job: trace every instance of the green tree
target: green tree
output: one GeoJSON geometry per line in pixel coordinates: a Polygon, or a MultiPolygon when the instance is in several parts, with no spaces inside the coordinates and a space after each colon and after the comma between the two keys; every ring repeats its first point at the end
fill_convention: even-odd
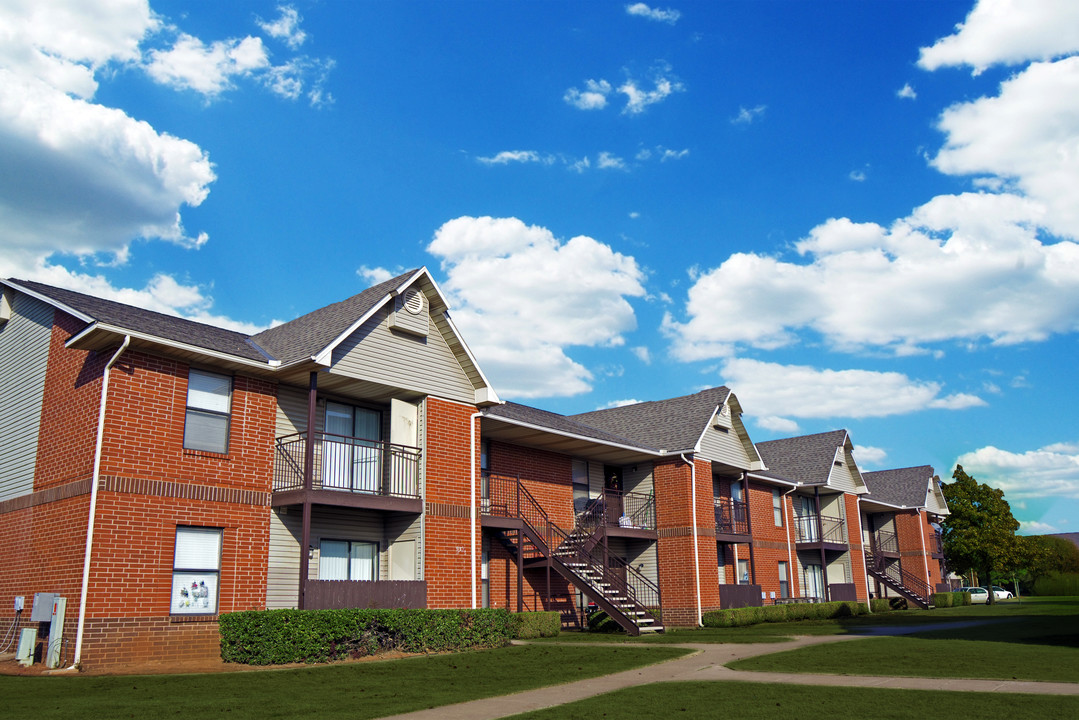
{"type": "Polygon", "coordinates": [[[1079,573],[1079,547],[1064,538],[1048,536],[1031,536],[1018,539],[1023,542],[1026,553],[1024,568],[1027,572],[1032,585],[1038,578],[1057,573],[1079,573]]]}
{"type": "MultiPolygon", "coordinates": [[[[993,571],[1013,570],[1021,560],[1021,548],[1014,535],[1020,524],[1013,517],[1003,491],[978,482],[958,465],[953,474],[953,482],[941,485],[951,514],[941,523],[945,557],[950,567],[957,572],[975,571],[983,583],[991,585],[993,571]]],[[[990,591],[989,602],[995,602],[995,595],[990,591]]]]}

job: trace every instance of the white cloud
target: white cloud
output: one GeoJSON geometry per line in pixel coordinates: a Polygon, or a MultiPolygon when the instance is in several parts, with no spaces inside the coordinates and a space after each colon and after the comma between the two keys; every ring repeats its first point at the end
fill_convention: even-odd
{"type": "Polygon", "coordinates": [[[964,467],[965,471],[982,482],[1004,490],[1008,498],[1034,498],[1052,496],[1056,497],[1079,498],[1079,447],[1072,443],[1046,446],[1040,449],[1017,453],[988,446],[962,455],[955,461],[964,467]]]}
{"type": "Polygon", "coordinates": [[[956,409],[986,404],[978,398],[968,395],[941,396],[942,386],[937,382],[913,380],[901,373],[869,371],[856,369],[834,370],[734,358],[724,362],[719,370],[723,380],[738,396],[744,407],[756,416],[767,419],[768,425],[757,422],[768,429],[776,429],[782,421],[790,422],[790,418],[855,418],[882,417],[913,413],[927,408],[956,409]]]}
{"type": "Polygon", "coordinates": [[[1046,60],[1079,51],[1079,5],[1072,0],[980,0],[964,22],[956,26],[956,33],[939,40],[932,46],[921,50],[919,65],[928,71],[950,66],[971,66],[976,75],[993,64],[1016,64],[1033,60],[1046,60]]]}
{"type": "MultiPolygon", "coordinates": [[[[265,326],[235,320],[212,312],[213,299],[206,289],[197,285],[183,284],[171,275],[160,273],[153,276],[142,289],[128,288],[118,288],[103,276],[73,272],[61,266],[48,263],[40,259],[26,264],[14,263],[8,255],[0,259],[0,277],[12,277],[36,281],[170,315],[250,334],[264,330],[265,326]]],[[[276,319],[271,324],[280,324],[276,319]]]]}
{"type": "Polygon", "coordinates": [[[1056,526],[1046,523],[1038,521],[1020,521],[1022,534],[1030,535],[1056,533],[1060,531],[1056,526]]]}
{"type": "Polygon", "coordinates": [[[958,339],[1006,344],[1043,340],[1051,334],[1079,330],[1079,245],[1069,241],[1043,242],[1036,228],[1042,213],[1038,205],[1015,195],[970,194],[938,196],[889,228],[834,218],[813,229],[795,248],[811,261],[798,263],[752,253],[734,254],[718,267],[699,274],[688,291],[685,323],[667,315],[663,328],[674,340],[673,355],[684,360],[728,356],[740,344],[770,350],[799,343],[802,331],[820,333],[836,349],[853,350],[870,346],[888,349],[900,355],[918,352],[921,344],[958,339]]]}
{"type": "Polygon", "coordinates": [[[1079,60],[1079,56],[1050,63],[1035,63],[1002,83],[999,94],[952,106],[942,114],[939,126],[947,135],[945,145],[931,162],[941,172],[953,175],[988,175],[991,186],[1002,187],[1021,194],[1040,206],[1041,216],[1033,219],[1053,234],[1079,239],[1079,115],[1079,60]]]}
{"type": "Polygon", "coordinates": [[[82,255],[110,252],[117,261],[126,257],[128,243],[135,238],[163,239],[194,248],[206,242],[205,234],[188,235],[180,219],[181,205],[197,206],[206,198],[215,175],[206,153],[195,143],[160,132],[121,111],[92,102],[99,70],[137,59],[139,42],[157,27],[145,3],[122,2],[97,8],[83,3],[53,3],[0,7],[0,78],[0,211],[0,228],[10,266],[35,268],[54,251],[82,255]]]}
{"type": "Polygon", "coordinates": [[[636,357],[642,362],[647,365],[651,365],[651,356],[649,348],[646,346],[636,346],[631,348],[631,350],[636,357]]]}
{"type": "Polygon", "coordinates": [[[908,83],[896,92],[897,97],[904,99],[917,99],[917,94],[913,87],[908,83]]]}
{"type": "Polygon", "coordinates": [[[751,124],[764,115],[767,109],[766,105],[759,105],[751,108],[740,107],[737,115],[731,119],[731,124],[751,124]]]}
{"type": "Polygon", "coordinates": [[[883,463],[887,456],[887,452],[881,448],[870,446],[855,445],[853,453],[859,466],[879,466],[883,463]]]}
{"type": "Polygon", "coordinates": [[[504,165],[512,163],[533,163],[550,164],[554,162],[554,158],[549,155],[542,155],[536,151],[528,150],[513,150],[511,151],[502,151],[493,156],[487,157],[478,157],[477,161],[486,165],[504,165]]]}
{"type": "Polygon", "coordinates": [[[867,178],[866,172],[863,170],[854,170],[849,173],[849,179],[856,182],[864,182],[867,178]]]}
{"type": "Polygon", "coordinates": [[[674,93],[684,91],[684,86],[680,81],[667,77],[668,67],[664,66],[657,70],[653,79],[654,89],[650,90],[644,90],[639,87],[639,82],[628,78],[616,91],[627,96],[627,104],[623,109],[622,113],[632,115],[640,114],[651,105],[661,102],[674,93]]]}
{"type": "Polygon", "coordinates": [[[623,333],[636,328],[636,316],[627,298],[644,296],[644,274],[632,257],[624,256],[592,238],[579,236],[563,242],[545,228],[526,225],[516,218],[460,217],[440,226],[427,250],[439,258],[447,279],[443,286],[452,301],[453,315],[486,372],[503,396],[514,397],[566,396],[589,391],[593,372],[570,358],[566,351],[573,346],[612,347],[624,344],[623,333]]]}
{"type": "Polygon", "coordinates": [[[625,160],[606,151],[599,153],[596,166],[600,169],[609,169],[628,170],[625,160]]]}
{"type": "Polygon", "coordinates": [[[170,49],[150,51],[147,69],[149,75],[158,82],[179,89],[190,89],[205,95],[212,97],[232,87],[232,78],[239,76],[248,76],[254,71],[270,67],[267,53],[260,38],[248,36],[242,39],[219,41],[206,45],[199,38],[182,33],[170,49]]]}
{"type": "Polygon", "coordinates": [[[638,404],[642,401],[635,399],[624,399],[620,400],[614,400],[607,403],[602,407],[596,409],[606,409],[629,406],[638,404]]]}
{"type": "Polygon", "coordinates": [[[258,26],[271,37],[282,40],[292,49],[298,49],[306,40],[306,34],[299,26],[302,19],[294,6],[280,5],[277,9],[280,14],[276,20],[270,21],[257,20],[258,26]]]}
{"type": "Polygon", "coordinates": [[[755,418],[755,424],[763,429],[779,433],[792,434],[798,432],[800,428],[797,422],[786,418],[775,416],[764,416],[755,418]]]}
{"type": "Polygon", "coordinates": [[[612,87],[608,81],[602,79],[598,81],[590,79],[585,82],[585,90],[580,90],[575,87],[567,90],[563,97],[565,102],[581,110],[598,110],[606,107],[612,87]]]}
{"type": "Polygon", "coordinates": [[[667,24],[674,25],[681,16],[680,11],[669,8],[664,9],[652,8],[642,2],[626,5],[625,9],[628,14],[667,24]]]}
{"type": "Polygon", "coordinates": [[[684,158],[690,154],[688,149],[677,150],[679,151],[663,148],[660,157],[660,162],[665,162],[671,160],[676,160],[684,158]]]}
{"type": "Polygon", "coordinates": [[[397,274],[385,268],[379,267],[370,268],[364,265],[359,267],[356,271],[356,274],[373,285],[386,281],[393,277],[397,274]]]}

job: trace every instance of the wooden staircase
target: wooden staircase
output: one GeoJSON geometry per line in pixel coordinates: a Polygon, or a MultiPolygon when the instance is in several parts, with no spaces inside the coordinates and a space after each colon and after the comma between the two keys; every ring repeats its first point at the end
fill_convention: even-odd
{"type": "Polygon", "coordinates": [[[571,533],[554,524],[517,477],[488,476],[489,497],[484,499],[483,511],[485,515],[503,519],[498,538],[522,568],[540,568],[545,566],[557,573],[592,601],[630,635],[663,631],[663,627],[652,612],[660,608],[659,588],[642,574],[607,551],[606,535],[594,527],[577,525],[571,533]]]}
{"type": "Polygon", "coordinates": [[[870,576],[876,579],[909,601],[924,609],[929,609],[931,602],[932,591],[928,584],[917,576],[905,570],[897,563],[886,567],[884,556],[875,555],[867,549],[865,550],[866,567],[870,576]]]}

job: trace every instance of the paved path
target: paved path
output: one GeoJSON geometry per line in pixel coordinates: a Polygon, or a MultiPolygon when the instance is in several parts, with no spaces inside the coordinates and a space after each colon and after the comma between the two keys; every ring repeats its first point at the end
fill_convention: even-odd
{"type": "Polygon", "coordinates": [[[769,673],[732,670],[723,666],[735,660],[825,643],[858,640],[870,635],[798,636],[791,642],[748,644],[680,644],[663,646],[689,648],[695,651],[690,655],[658,664],[580,681],[393,716],[384,720],[490,720],[564,704],[625,688],[656,682],[689,681],[739,681],[827,686],[863,687],[982,692],[1025,693],[1079,696],[1079,683],[1060,683],[944,678],[892,677],[788,673],[769,673]]]}

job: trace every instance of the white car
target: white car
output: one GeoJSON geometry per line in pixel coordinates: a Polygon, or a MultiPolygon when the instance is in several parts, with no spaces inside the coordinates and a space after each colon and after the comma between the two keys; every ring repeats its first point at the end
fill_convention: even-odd
{"type": "Polygon", "coordinates": [[[987,590],[982,587],[960,587],[957,592],[969,592],[971,595],[971,600],[972,604],[987,604],[989,596],[987,590]]]}
{"type": "Polygon", "coordinates": [[[999,586],[991,586],[997,600],[1011,599],[1014,597],[1012,593],[999,586]]]}

